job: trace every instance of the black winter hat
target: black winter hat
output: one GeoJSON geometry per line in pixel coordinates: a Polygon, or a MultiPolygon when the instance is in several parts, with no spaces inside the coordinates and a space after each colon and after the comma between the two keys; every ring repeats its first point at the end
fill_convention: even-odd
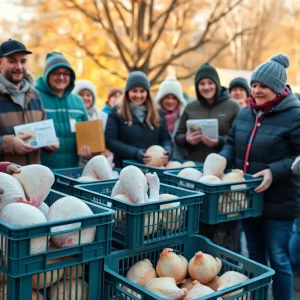
{"type": "Polygon", "coordinates": [[[202,99],[203,98],[200,94],[198,88],[198,82],[204,78],[208,78],[212,80],[216,84],[217,88],[215,97],[217,100],[221,92],[221,88],[219,76],[216,69],[214,67],[207,63],[205,63],[200,67],[196,73],[195,78],[195,87],[196,93],[198,100],[202,99]]]}
{"type": "Polygon", "coordinates": [[[250,87],[246,79],[241,77],[237,77],[232,80],[231,81],[229,85],[229,92],[231,92],[231,90],[235,87],[239,86],[245,89],[245,90],[247,94],[248,97],[250,94],[250,87]]]}

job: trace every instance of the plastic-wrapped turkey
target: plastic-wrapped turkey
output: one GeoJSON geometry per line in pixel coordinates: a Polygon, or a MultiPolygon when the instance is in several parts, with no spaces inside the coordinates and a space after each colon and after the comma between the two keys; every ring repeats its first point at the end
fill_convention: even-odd
{"type": "Polygon", "coordinates": [[[93,179],[104,180],[111,179],[115,179],[119,178],[119,174],[115,171],[113,170],[113,166],[112,159],[113,161],[113,156],[109,156],[107,159],[104,155],[98,155],[89,160],[82,173],[82,177],[81,177],[77,180],[88,181],[86,180],[92,181],[93,179]]]}
{"type": "Polygon", "coordinates": [[[42,165],[35,164],[33,165],[24,166],[19,169],[21,173],[16,173],[12,176],[20,182],[24,190],[27,201],[26,203],[30,204],[34,206],[39,207],[44,200],[46,199],[55,180],[54,176],[52,172],[49,168],[42,165]]]}
{"type": "MultiPolygon", "coordinates": [[[[51,205],[47,215],[48,222],[52,222],[83,217],[87,217],[93,215],[93,213],[89,206],[81,200],[75,197],[71,196],[67,196],[58,200],[51,205]]],[[[75,231],[53,235],[52,238],[53,241],[57,247],[66,247],[79,244],[79,238],[80,240],[80,244],[90,243],[94,241],[96,231],[96,227],[90,227],[81,231],[81,238],[79,232],[75,231]]],[[[57,233],[61,231],[71,230],[77,228],[81,226],[81,222],[77,222],[59,226],[52,227],[51,232],[57,233]]]]}
{"type": "Polygon", "coordinates": [[[27,202],[23,188],[19,181],[10,175],[9,175],[5,173],[0,173],[0,188],[3,189],[4,193],[0,195],[0,210],[8,204],[11,203],[18,202],[22,202],[26,203],[27,202]]]}
{"type": "MultiPolygon", "coordinates": [[[[36,225],[42,223],[46,223],[47,220],[43,213],[37,208],[31,205],[23,203],[8,203],[0,212],[0,219],[14,226],[25,227],[25,226],[36,225]]],[[[41,237],[31,239],[30,246],[30,254],[40,253],[46,250],[48,240],[46,235],[41,237]]],[[[1,247],[2,251],[6,248],[5,243],[6,239],[3,239],[1,247]]]]}

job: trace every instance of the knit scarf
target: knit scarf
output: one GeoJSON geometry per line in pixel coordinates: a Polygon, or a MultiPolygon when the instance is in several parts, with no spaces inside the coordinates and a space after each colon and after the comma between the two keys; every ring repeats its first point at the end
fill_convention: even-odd
{"type": "Polygon", "coordinates": [[[251,109],[255,109],[257,111],[267,111],[271,109],[284,99],[289,93],[290,92],[288,87],[285,87],[284,91],[280,94],[273,100],[266,103],[260,105],[256,103],[256,102],[253,96],[251,94],[248,99],[248,104],[249,104],[251,109]]]}
{"type": "Polygon", "coordinates": [[[90,120],[92,120],[96,117],[94,116],[97,116],[97,110],[92,103],[92,106],[89,108],[87,110],[89,117],[90,120]]]}
{"type": "Polygon", "coordinates": [[[163,108],[163,111],[164,115],[168,128],[169,132],[172,134],[174,132],[175,126],[175,122],[179,115],[179,108],[171,112],[163,108]]]}
{"type": "Polygon", "coordinates": [[[130,102],[129,104],[132,114],[136,116],[138,120],[142,123],[144,122],[146,114],[147,114],[147,108],[143,105],[135,105],[134,103],[130,102]]]}

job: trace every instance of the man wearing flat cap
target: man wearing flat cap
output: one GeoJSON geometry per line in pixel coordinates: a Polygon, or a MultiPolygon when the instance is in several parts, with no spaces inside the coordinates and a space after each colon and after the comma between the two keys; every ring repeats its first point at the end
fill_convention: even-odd
{"type": "MultiPolygon", "coordinates": [[[[45,120],[46,118],[45,112],[39,94],[33,88],[34,81],[32,76],[27,71],[27,56],[32,53],[20,42],[16,40],[9,39],[0,45],[0,161],[9,161],[19,165],[40,164],[40,150],[25,143],[27,139],[31,137],[28,133],[21,136],[15,136],[14,131],[14,126],[45,120]]],[[[59,144],[42,148],[49,153],[59,148],[59,144]]]]}

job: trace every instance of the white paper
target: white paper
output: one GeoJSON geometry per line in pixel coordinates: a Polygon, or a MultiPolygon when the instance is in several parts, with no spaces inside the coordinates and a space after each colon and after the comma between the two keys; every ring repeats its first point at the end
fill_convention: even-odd
{"type": "Polygon", "coordinates": [[[198,132],[212,139],[218,139],[219,134],[218,131],[218,119],[194,119],[192,120],[187,120],[187,122],[186,122],[189,133],[198,132]]]}
{"type": "Polygon", "coordinates": [[[56,134],[53,121],[52,119],[48,119],[50,120],[46,120],[37,122],[14,126],[14,130],[16,136],[24,134],[30,134],[33,136],[23,141],[27,144],[37,148],[41,148],[47,146],[56,144],[56,134]]]}
{"type": "Polygon", "coordinates": [[[70,118],[70,124],[71,132],[76,132],[76,119],[72,118],[70,118]]]}

